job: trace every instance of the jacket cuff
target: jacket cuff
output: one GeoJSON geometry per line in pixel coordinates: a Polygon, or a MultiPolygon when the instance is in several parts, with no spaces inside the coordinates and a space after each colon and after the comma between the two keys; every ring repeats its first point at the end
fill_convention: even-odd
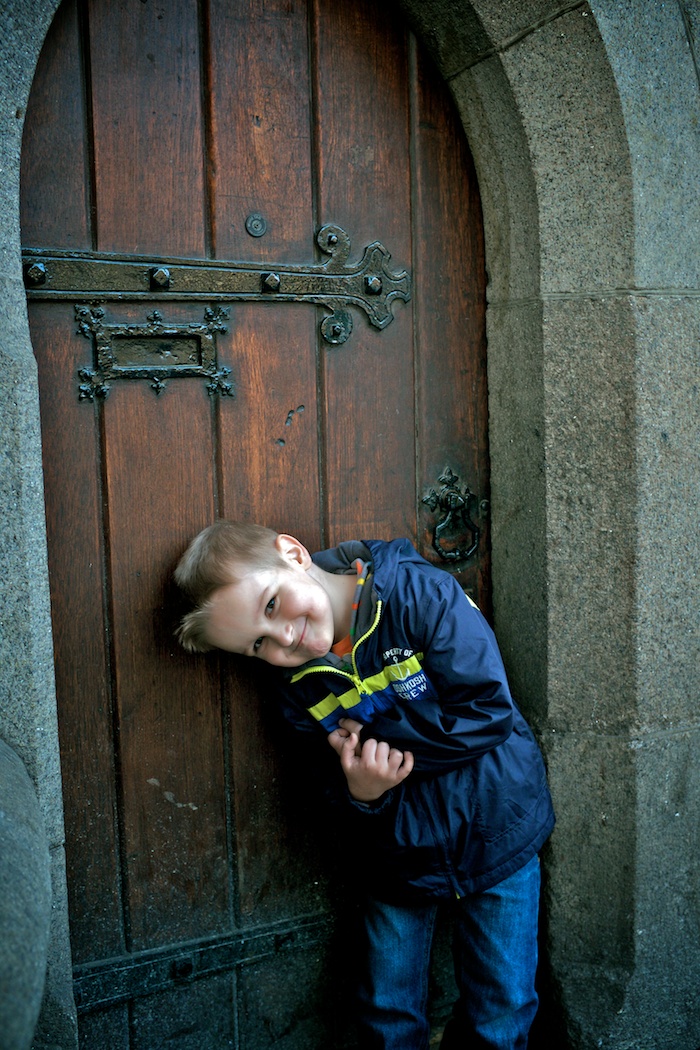
{"type": "Polygon", "coordinates": [[[378,799],[371,802],[364,802],[357,800],[347,790],[347,799],[351,806],[361,812],[366,813],[377,814],[383,811],[390,804],[392,792],[391,789],[386,792],[378,799]]]}

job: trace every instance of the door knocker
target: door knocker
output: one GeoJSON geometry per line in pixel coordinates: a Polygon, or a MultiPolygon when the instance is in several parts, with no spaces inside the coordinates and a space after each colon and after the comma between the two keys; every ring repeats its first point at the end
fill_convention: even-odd
{"type": "Polygon", "coordinates": [[[459,561],[468,559],[478,550],[480,531],[471,519],[469,512],[470,505],[476,497],[466,484],[461,490],[458,486],[459,477],[447,466],[437,480],[443,485],[439,492],[432,488],[422,500],[434,513],[437,509],[443,512],[443,517],[435,525],[433,531],[433,547],[441,559],[448,561],[459,561]],[[449,534],[464,536],[465,531],[469,539],[455,547],[446,548],[443,544],[449,534]]]}

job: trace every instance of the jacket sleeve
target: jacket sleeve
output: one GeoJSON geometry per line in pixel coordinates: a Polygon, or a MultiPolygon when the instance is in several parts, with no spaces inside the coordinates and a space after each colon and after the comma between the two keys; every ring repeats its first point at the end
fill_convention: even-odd
{"type": "Polygon", "coordinates": [[[391,793],[387,792],[379,799],[371,803],[362,803],[352,798],[339,758],[328,742],[327,733],[311,720],[307,712],[299,706],[293,691],[278,682],[277,692],[279,713],[287,727],[289,735],[287,747],[294,750],[296,771],[295,779],[298,790],[334,809],[340,808],[344,814],[351,813],[358,817],[383,813],[388,808],[391,793]]]}
{"type": "Polygon", "coordinates": [[[501,656],[493,633],[480,612],[470,603],[450,574],[434,569],[428,573],[422,573],[401,592],[400,608],[394,595],[391,617],[398,621],[417,651],[423,653],[422,665],[428,680],[426,691],[417,699],[397,701],[396,705],[375,717],[363,730],[362,739],[377,738],[414,754],[416,771],[433,774],[462,766],[505,741],[512,731],[514,708],[501,656]]]}

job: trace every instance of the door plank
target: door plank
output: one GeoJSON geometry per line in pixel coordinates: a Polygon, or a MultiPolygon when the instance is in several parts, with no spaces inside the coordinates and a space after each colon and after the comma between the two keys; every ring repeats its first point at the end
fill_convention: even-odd
{"type": "Polygon", "coordinates": [[[336,944],[330,965],[327,954],[310,949],[291,956],[285,953],[243,967],[238,983],[240,1029],[243,1035],[241,1045],[248,1050],[317,1050],[350,1050],[357,1046],[347,994],[353,980],[343,965],[349,954],[346,940],[345,945],[336,944]],[[342,1005],[338,1006],[338,989],[342,989],[340,999],[342,1005]]]}
{"type": "Polygon", "coordinates": [[[98,248],[107,251],[197,256],[205,255],[206,210],[202,110],[202,86],[199,56],[198,5],[196,0],[170,0],[168,4],[120,2],[116,4],[90,0],[89,17],[98,248]]]}
{"type": "MultiPolygon", "coordinates": [[[[291,532],[313,550],[320,547],[318,449],[315,346],[317,314],[315,308],[281,304],[262,308],[250,303],[231,310],[230,334],[220,337],[221,360],[231,363],[238,387],[234,412],[229,404],[221,405],[220,426],[221,512],[224,517],[259,522],[282,532],[291,532]]],[[[239,901],[243,923],[270,921],[318,908],[321,878],[311,887],[308,878],[309,857],[305,834],[291,824],[283,810],[284,792],[288,789],[264,714],[266,694],[254,669],[243,662],[228,660],[224,691],[231,722],[231,763],[236,834],[239,901]]]]}
{"type": "Polygon", "coordinates": [[[238,902],[241,927],[247,927],[327,911],[329,886],[328,863],[314,818],[314,806],[310,807],[302,786],[305,771],[299,768],[297,742],[276,724],[276,713],[270,702],[270,688],[258,669],[234,658],[229,661],[226,671],[225,686],[231,717],[231,760],[234,786],[233,797],[235,819],[238,902]]]}
{"type": "MultiPolygon", "coordinates": [[[[409,131],[405,30],[385,11],[366,0],[351,4],[316,4],[317,32],[317,94],[319,177],[319,214],[321,222],[338,222],[351,237],[353,256],[360,256],[365,245],[379,239],[392,254],[392,264],[399,269],[411,266],[409,131]]],[[[368,325],[364,317],[356,317],[352,336],[342,347],[324,352],[325,382],[326,476],[328,543],[349,538],[378,538],[415,534],[415,439],[413,369],[413,340],[410,311],[395,305],[395,320],[381,332],[368,325]]]]}
{"type": "MultiPolygon", "coordinates": [[[[418,446],[418,499],[433,487],[440,489],[439,476],[448,465],[479,498],[470,510],[475,520],[479,515],[478,502],[489,499],[488,480],[484,254],[480,199],[471,156],[451,99],[424,55],[416,55],[414,128],[416,165],[414,226],[415,236],[414,308],[416,319],[418,431],[425,436],[418,446]]],[[[479,561],[448,567],[487,612],[488,602],[488,546],[483,535],[479,561]]],[[[420,505],[422,554],[429,560],[447,567],[432,548],[433,529],[442,514],[420,505]]]]}
{"type": "Polygon", "coordinates": [[[116,385],[105,406],[105,442],[115,674],[118,697],[126,871],[132,951],[225,930],[230,920],[227,869],[226,791],[222,766],[223,744],[216,663],[187,656],[177,644],[172,634],[170,573],[189,538],[213,517],[213,456],[209,400],[201,380],[171,380],[165,392],[157,398],[147,382],[116,385]]]}
{"type": "Polygon", "coordinates": [[[253,303],[232,307],[230,334],[220,337],[221,359],[231,365],[237,388],[235,412],[222,405],[220,424],[220,447],[222,478],[222,516],[263,523],[283,532],[292,532],[311,548],[319,543],[318,421],[316,399],[316,309],[305,305],[278,304],[262,307],[253,303]]]}
{"type": "Polygon", "coordinates": [[[326,3],[314,0],[316,27],[316,60],[317,126],[319,166],[319,221],[338,223],[350,235],[355,254],[374,239],[382,240],[400,266],[410,265],[410,190],[408,184],[409,138],[407,56],[407,31],[391,11],[369,0],[355,0],[351,3],[326,3]]]}
{"type": "Polygon", "coordinates": [[[210,13],[212,192],[214,223],[214,254],[219,257],[274,263],[314,261],[312,198],[310,180],[310,106],[307,46],[307,16],[305,0],[212,0],[210,13]],[[257,212],[266,222],[266,232],[258,238],[246,232],[246,219],[257,212]]]}
{"type": "Polygon", "coordinates": [[[170,1050],[224,1050],[238,1045],[235,1041],[236,1027],[232,975],[223,974],[193,982],[183,982],[181,986],[171,991],[145,997],[133,1005],[130,1050],[152,1050],[159,1047],[166,1047],[170,1050]]]}
{"type": "Polygon", "coordinates": [[[76,333],[72,305],[33,303],[30,309],[31,337],[39,362],[39,381],[44,435],[43,451],[51,597],[57,695],[60,699],[59,720],[69,898],[74,963],[124,952],[120,889],[110,664],[102,595],[104,562],[102,543],[99,426],[95,405],[78,400],[78,368],[91,362],[91,346],[76,333]]]}
{"type": "Polygon", "coordinates": [[[88,166],[86,160],[86,130],[79,42],[79,29],[75,0],[61,4],[44,43],[28,104],[21,160],[21,224],[23,246],[85,249],[91,246],[89,223],[88,166]]]}
{"type": "Polygon", "coordinates": [[[84,1013],[78,1015],[78,1040],[79,1050],[130,1050],[129,1035],[129,1009],[127,1004],[121,1004],[117,1006],[84,1013]]]}

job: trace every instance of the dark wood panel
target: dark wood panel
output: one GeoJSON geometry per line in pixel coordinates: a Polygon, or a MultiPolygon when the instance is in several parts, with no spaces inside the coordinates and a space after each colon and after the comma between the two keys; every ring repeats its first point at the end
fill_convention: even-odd
{"type": "Polygon", "coordinates": [[[234,1006],[233,979],[231,975],[221,975],[193,982],[185,982],[175,990],[137,1000],[133,1006],[131,1050],[154,1050],[166,1047],[170,1050],[223,1050],[241,1045],[235,1041],[236,1027],[234,1006]]]}
{"type": "Polygon", "coordinates": [[[415,498],[415,432],[412,325],[410,312],[402,310],[390,329],[378,334],[375,330],[357,331],[365,320],[357,319],[352,337],[340,351],[328,350],[326,358],[326,407],[325,486],[329,545],[351,538],[385,538],[416,535],[415,498]]]}
{"type": "Polygon", "coordinates": [[[212,0],[210,9],[212,194],[215,223],[214,251],[218,257],[275,263],[313,261],[315,257],[310,170],[310,100],[307,43],[307,14],[304,0],[212,0]],[[253,237],[245,229],[248,215],[262,214],[267,228],[263,236],[253,237]]]}
{"type": "Polygon", "coordinates": [[[230,921],[223,743],[216,663],[185,655],[173,638],[170,573],[190,537],[213,517],[213,454],[209,400],[203,381],[174,379],[158,398],[145,382],[116,384],[104,408],[115,678],[118,695],[126,870],[132,951],[225,929],[230,921]]]}
{"type": "MultiPolygon", "coordinates": [[[[319,212],[322,222],[338,222],[351,236],[353,256],[359,256],[366,245],[379,239],[393,255],[393,264],[400,269],[411,266],[409,131],[406,34],[389,12],[363,0],[354,4],[317,4],[319,212]]],[[[342,539],[415,535],[415,437],[413,371],[413,341],[410,310],[399,303],[395,307],[395,319],[383,332],[372,328],[358,311],[352,336],[341,348],[325,350],[327,540],[332,543],[342,539]]]]}
{"type": "Polygon", "coordinates": [[[81,249],[90,247],[88,179],[89,175],[86,159],[86,128],[79,43],[79,31],[75,0],[69,0],[61,5],[51,26],[42,50],[28,105],[21,161],[21,215],[22,241],[25,246],[71,248],[81,249]]]}
{"type": "Polygon", "coordinates": [[[109,251],[197,256],[205,254],[206,208],[202,111],[202,85],[197,0],[171,0],[166,4],[121,1],[116,4],[90,0],[89,11],[98,249],[109,251]]]}
{"type": "Polygon", "coordinates": [[[73,958],[76,963],[120,953],[124,950],[119,878],[112,705],[107,635],[103,612],[103,550],[102,546],[99,435],[95,405],[78,401],[78,368],[91,362],[91,344],[76,334],[72,305],[34,304],[30,308],[31,334],[38,362],[44,440],[43,451],[56,679],[64,795],[69,901],[73,958]]]}
{"type": "Polygon", "coordinates": [[[320,912],[328,908],[329,872],[328,842],[322,840],[319,809],[309,800],[305,786],[308,771],[300,767],[298,742],[276,724],[274,704],[260,668],[233,657],[228,660],[225,687],[231,715],[231,761],[233,773],[238,898],[241,925],[246,927],[320,912]]]}
{"type": "Polygon", "coordinates": [[[357,1045],[353,1019],[351,987],[355,986],[347,965],[352,957],[347,940],[342,946],[338,942],[329,953],[312,949],[292,956],[285,954],[242,968],[238,982],[241,1043],[247,1050],[327,1050],[350,1050],[357,1045]]]}
{"type": "Polygon", "coordinates": [[[319,221],[339,223],[350,235],[355,254],[374,239],[382,240],[402,267],[410,263],[409,128],[407,58],[407,31],[391,10],[370,0],[355,0],[351,3],[326,3],[314,0],[317,24],[317,124],[319,167],[319,221]]]}
{"type": "Polygon", "coordinates": [[[231,307],[230,333],[219,338],[221,362],[231,367],[237,390],[235,401],[222,400],[220,418],[222,486],[222,516],[260,522],[281,531],[292,532],[311,548],[317,549],[320,540],[319,527],[318,427],[316,381],[316,331],[319,313],[315,308],[301,304],[246,305],[231,307]]]}
{"type": "MultiPolygon", "coordinates": [[[[226,517],[255,521],[296,535],[312,550],[320,547],[318,449],[315,342],[318,313],[312,306],[279,304],[261,308],[252,304],[231,309],[230,336],[220,337],[220,360],[230,366],[238,387],[235,402],[224,399],[220,406],[221,514],[226,517]]],[[[323,875],[308,879],[313,863],[303,827],[295,826],[284,806],[287,785],[281,767],[281,758],[271,740],[263,711],[266,696],[255,668],[231,659],[227,661],[226,700],[231,722],[231,762],[237,850],[237,877],[242,923],[259,923],[309,911],[319,906],[323,875]]]]}
{"type": "Polygon", "coordinates": [[[129,1031],[128,1006],[126,1004],[78,1015],[78,1030],[79,1050],[130,1050],[129,1031]]]}
{"type": "MultiPolygon", "coordinates": [[[[480,200],[472,159],[451,98],[425,57],[417,55],[415,126],[416,159],[414,308],[416,319],[418,430],[423,435],[418,456],[419,498],[432,487],[440,489],[439,476],[448,465],[479,498],[471,509],[476,519],[479,501],[489,498],[488,473],[484,255],[480,200]]],[[[442,562],[432,548],[432,531],[441,514],[420,506],[422,552],[429,559],[450,568],[488,611],[488,546],[484,528],[478,566],[473,558],[466,568],[442,562]]]]}

